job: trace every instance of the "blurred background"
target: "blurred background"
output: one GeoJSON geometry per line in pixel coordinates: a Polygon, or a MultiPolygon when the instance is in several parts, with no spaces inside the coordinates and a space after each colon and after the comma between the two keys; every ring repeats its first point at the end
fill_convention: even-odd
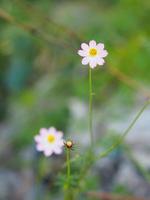
{"type": "MultiPolygon", "coordinates": [[[[88,135],[88,67],[81,65],[81,58],[76,54],[82,42],[87,42],[92,39],[105,43],[105,47],[109,53],[107,57],[105,66],[92,70],[94,98],[94,117],[93,121],[94,127],[94,133],[97,140],[97,153],[111,145],[116,139],[128,126],[149,96],[150,76],[149,56],[150,52],[149,27],[150,16],[149,11],[150,5],[148,0],[75,0],[4,0],[0,0],[0,7],[0,200],[38,200],[63,199],[57,177],[64,163],[64,155],[47,158],[36,152],[33,136],[38,134],[40,128],[54,126],[65,133],[65,138],[71,138],[76,144],[72,153],[73,158],[89,146],[88,135]]],[[[78,199],[125,200],[129,199],[126,194],[136,200],[142,200],[150,198],[150,114],[150,106],[143,114],[129,134],[123,144],[109,155],[108,157],[96,162],[88,176],[84,177],[81,192],[78,199]]]]}

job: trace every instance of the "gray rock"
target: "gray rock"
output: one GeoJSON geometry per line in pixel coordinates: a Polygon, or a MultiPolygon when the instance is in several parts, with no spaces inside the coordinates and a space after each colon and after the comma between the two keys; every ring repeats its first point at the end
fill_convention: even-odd
{"type": "Polygon", "coordinates": [[[1,169],[0,172],[0,200],[13,200],[11,199],[20,200],[33,200],[33,175],[31,171],[29,170],[24,170],[24,171],[20,173],[18,172],[14,172],[9,170],[5,170],[1,169]]]}
{"type": "Polygon", "coordinates": [[[150,195],[150,184],[145,181],[143,177],[140,176],[134,167],[129,161],[125,160],[123,161],[119,169],[117,174],[116,175],[114,182],[118,185],[118,184],[121,185],[125,186],[128,190],[129,191],[135,195],[139,197],[149,197],[150,195]]]}

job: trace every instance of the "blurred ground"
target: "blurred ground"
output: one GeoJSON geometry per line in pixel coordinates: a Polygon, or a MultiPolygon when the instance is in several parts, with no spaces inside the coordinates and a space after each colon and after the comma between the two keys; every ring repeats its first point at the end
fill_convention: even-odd
{"type": "MultiPolygon", "coordinates": [[[[41,127],[55,126],[59,129],[64,131],[66,138],[70,137],[75,141],[76,145],[74,154],[82,152],[88,145],[88,69],[80,64],[80,57],[76,54],[81,42],[87,42],[93,38],[98,42],[104,42],[109,54],[104,67],[95,69],[92,74],[93,78],[94,100],[94,131],[97,141],[97,152],[101,151],[102,147],[107,147],[129,124],[150,94],[150,79],[149,56],[150,51],[149,30],[149,1],[131,0],[103,0],[57,1],[39,0],[35,1],[19,0],[0,0],[0,7],[0,122],[0,200],[33,200],[62,199],[59,186],[54,186],[55,176],[59,171],[64,161],[64,156],[47,159],[35,152],[33,137],[41,127]]],[[[150,139],[150,108],[148,108],[139,120],[122,145],[106,158],[96,163],[90,175],[86,178],[84,188],[79,199],[85,199],[84,195],[88,190],[101,191],[124,195],[131,195],[148,199],[150,195],[150,164],[149,157],[150,147],[149,143],[150,139]]]]}

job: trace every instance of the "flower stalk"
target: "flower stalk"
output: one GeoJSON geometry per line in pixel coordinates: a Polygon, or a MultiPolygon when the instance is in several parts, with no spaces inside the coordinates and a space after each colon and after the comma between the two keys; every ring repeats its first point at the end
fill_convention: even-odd
{"type": "Polygon", "coordinates": [[[64,200],[73,200],[73,195],[71,187],[71,168],[70,155],[71,151],[70,153],[73,143],[74,142],[67,140],[69,141],[67,141],[64,143],[66,147],[66,162],[67,166],[66,175],[67,180],[66,178],[65,193],[65,195],[64,200]]]}
{"type": "Polygon", "coordinates": [[[136,123],[142,114],[149,105],[150,103],[149,99],[148,101],[146,101],[142,108],[140,110],[137,114],[133,120],[127,128],[120,137],[116,143],[115,143],[111,146],[105,151],[100,154],[100,155],[96,157],[96,159],[100,159],[104,157],[105,157],[110,153],[121,144],[126,136],[130,131],[136,123]]]}
{"type": "Polygon", "coordinates": [[[71,171],[70,162],[70,150],[71,149],[67,148],[67,182],[69,186],[70,178],[71,171]]]}
{"type": "Polygon", "coordinates": [[[92,103],[93,99],[92,84],[92,70],[89,66],[89,130],[90,136],[91,148],[91,152],[95,151],[94,150],[94,141],[93,128],[92,113],[92,103]]]}

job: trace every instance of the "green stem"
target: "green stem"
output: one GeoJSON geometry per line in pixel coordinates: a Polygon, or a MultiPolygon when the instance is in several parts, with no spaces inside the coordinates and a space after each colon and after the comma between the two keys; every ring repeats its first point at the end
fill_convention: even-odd
{"type": "Polygon", "coordinates": [[[68,148],[66,148],[66,155],[67,169],[66,174],[67,172],[67,180],[65,188],[65,195],[64,200],[72,200],[73,196],[72,198],[72,194],[70,188],[70,182],[71,174],[70,159],[70,149],[68,148]]]}
{"type": "Polygon", "coordinates": [[[71,171],[70,164],[70,150],[71,149],[67,148],[67,178],[68,182],[67,180],[69,186],[70,178],[71,171]]]}
{"type": "Polygon", "coordinates": [[[143,167],[143,165],[136,160],[133,155],[132,152],[131,148],[127,145],[125,144],[123,144],[123,146],[128,157],[135,166],[139,171],[140,173],[141,171],[141,173],[147,182],[150,183],[150,175],[148,171],[143,167]]]}
{"type": "Polygon", "coordinates": [[[138,113],[129,126],[124,132],[120,138],[119,137],[118,141],[111,146],[105,151],[103,152],[98,156],[97,155],[97,159],[98,159],[102,158],[106,156],[110,153],[123,142],[123,140],[135,124],[141,115],[150,103],[150,101],[147,101],[138,113]]]}
{"type": "Polygon", "coordinates": [[[80,178],[78,182],[78,185],[80,185],[80,184],[87,174],[92,164],[97,161],[97,160],[107,156],[110,153],[122,143],[124,138],[125,138],[125,137],[133,127],[144,111],[148,106],[150,103],[150,101],[147,101],[141,109],[137,114],[135,118],[133,120],[129,126],[124,132],[122,136],[120,137],[118,141],[111,146],[105,151],[100,154],[100,155],[93,157],[93,159],[91,161],[90,165],[86,166],[86,168],[85,168],[80,172],[82,172],[80,178]]]}
{"type": "Polygon", "coordinates": [[[93,152],[94,144],[93,127],[92,126],[92,102],[93,98],[92,87],[92,71],[90,67],[89,68],[89,130],[90,134],[91,148],[91,152],[93,152]]]}

